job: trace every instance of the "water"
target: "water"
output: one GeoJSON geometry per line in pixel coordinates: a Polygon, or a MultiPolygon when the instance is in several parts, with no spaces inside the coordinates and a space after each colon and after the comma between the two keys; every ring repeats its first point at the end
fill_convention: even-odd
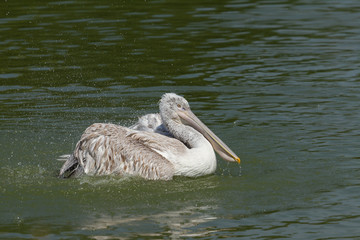
{"type": "Polygon", "coordinates": [[[357,1],[195,1],[188,2],[150,1],[137,2],[117,1],[86,2],[71,1],[1,1],[0,6],[0,109],[1,113],[0,138],[0,238],[56,239],[187,238],[286,239],[360,239],[360,187],[358,109],[360,97],[359,78],[360,6],[357,1]],[[55,160],[58,156],[72,151],[83,130],[93,122],[108,122],[130,125],[139,115],[158,111],[157,103],[163,92],[175,92],[186,97],[195,113],[239,155],[242,161],[241,166],[218,160],[218,169],[214,175],[194,179],[177,178],[169,182],[113,177],[88,177],[66,180],[55,178],[62,163],[55,160]]]}

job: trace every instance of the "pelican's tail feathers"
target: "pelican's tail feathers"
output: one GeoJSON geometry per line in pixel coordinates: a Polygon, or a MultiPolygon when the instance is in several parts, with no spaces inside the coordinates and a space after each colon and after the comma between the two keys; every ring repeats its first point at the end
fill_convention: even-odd
{"type": "Polygon", "coordinates": [[[84,172],[82,167],[79,163],[78,159],[72,154],[70,155],[66,155],[60,156],[60,159],[64,159],[64,157],[67,157],[67,159],[60,170],[59,177],[60,178],[66,178],[75,177],[79,176],[84,172]]]}

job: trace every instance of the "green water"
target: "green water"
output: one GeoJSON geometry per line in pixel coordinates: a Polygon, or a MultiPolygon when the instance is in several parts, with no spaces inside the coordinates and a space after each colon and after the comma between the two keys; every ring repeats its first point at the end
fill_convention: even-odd
{"type": "Polygon", "coordinates": [[[360,239],[360,169],[359,165],[360,35],[360,6],[358,1],[142,1],[71,1],[1,1],[0,7],[0,239],[53,239],[194,238],[215,239],[225,237],[240,239],[360,239]],[[218,158],[218,169],[214,175],[198,178],[176,178],[170,182],[114,177],[88,177],[64,180],[55,177],[62,163],[55,160],[59,155],[71,153],[85,127],[95,122],[110,122],[130,126],[140,115],[158,111],[157,103],[164,92],[176,92],[188,99],[194,113],[233,149],[242,160],[241,165],[227,163],[218,158]]]}

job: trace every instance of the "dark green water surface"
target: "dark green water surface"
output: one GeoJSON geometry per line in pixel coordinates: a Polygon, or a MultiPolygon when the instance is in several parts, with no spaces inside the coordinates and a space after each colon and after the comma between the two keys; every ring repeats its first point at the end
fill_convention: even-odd
{"type": "Polygon", "coordinates": [[[2,1],[0,8],[0,239],[54,239],[193,238],[216,239],[226,237],[242,239],[360,239],[360,129],[360,3],[356,0],[334,1],[102,1],[2,1]],[[110,122],[130,126],[140,115],[158,111],[157,103],[164,92],[175,92],[186,97],[194,112],[241,157],[241,165],[225,162],[219,158],[217,172],[213,175],[194,179],[178,177],[168,182],[116,177],[86,177],[66,180],[55,178],[62,163],[56,160],[59,155],[71,153],[85,127],[95,122],[110,122]]]}

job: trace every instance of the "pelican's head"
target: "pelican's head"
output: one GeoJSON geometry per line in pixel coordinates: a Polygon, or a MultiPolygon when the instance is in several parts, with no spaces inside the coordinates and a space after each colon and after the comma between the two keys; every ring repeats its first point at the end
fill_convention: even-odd
{"type": "Polygon", "coordinates": [[[186,99],[174,93],[165,93],[162,97],[159,103],[160,113],[166,126],[167,119],[171,120],[177,123],[182,124],[189,126],[193,128],[200,133],[209,141],[216,152],[225,160],[232,162],[236,162],[240,163],[240,158],[219,138],[203,123],[202,123],[190,109],[189,104],[186,99]]]}
{"type": "Polygon", "coordinates": [[[164,93],[159,103],[160,113],[163,119],[169,118],[173,121],[177,123],[181,123],[182,125],[181,119],[178,113],[181,110],[185,111],[189,111],[190,109],[189,103],[188,103],[186,99],[174,93],[164,93]]]}

